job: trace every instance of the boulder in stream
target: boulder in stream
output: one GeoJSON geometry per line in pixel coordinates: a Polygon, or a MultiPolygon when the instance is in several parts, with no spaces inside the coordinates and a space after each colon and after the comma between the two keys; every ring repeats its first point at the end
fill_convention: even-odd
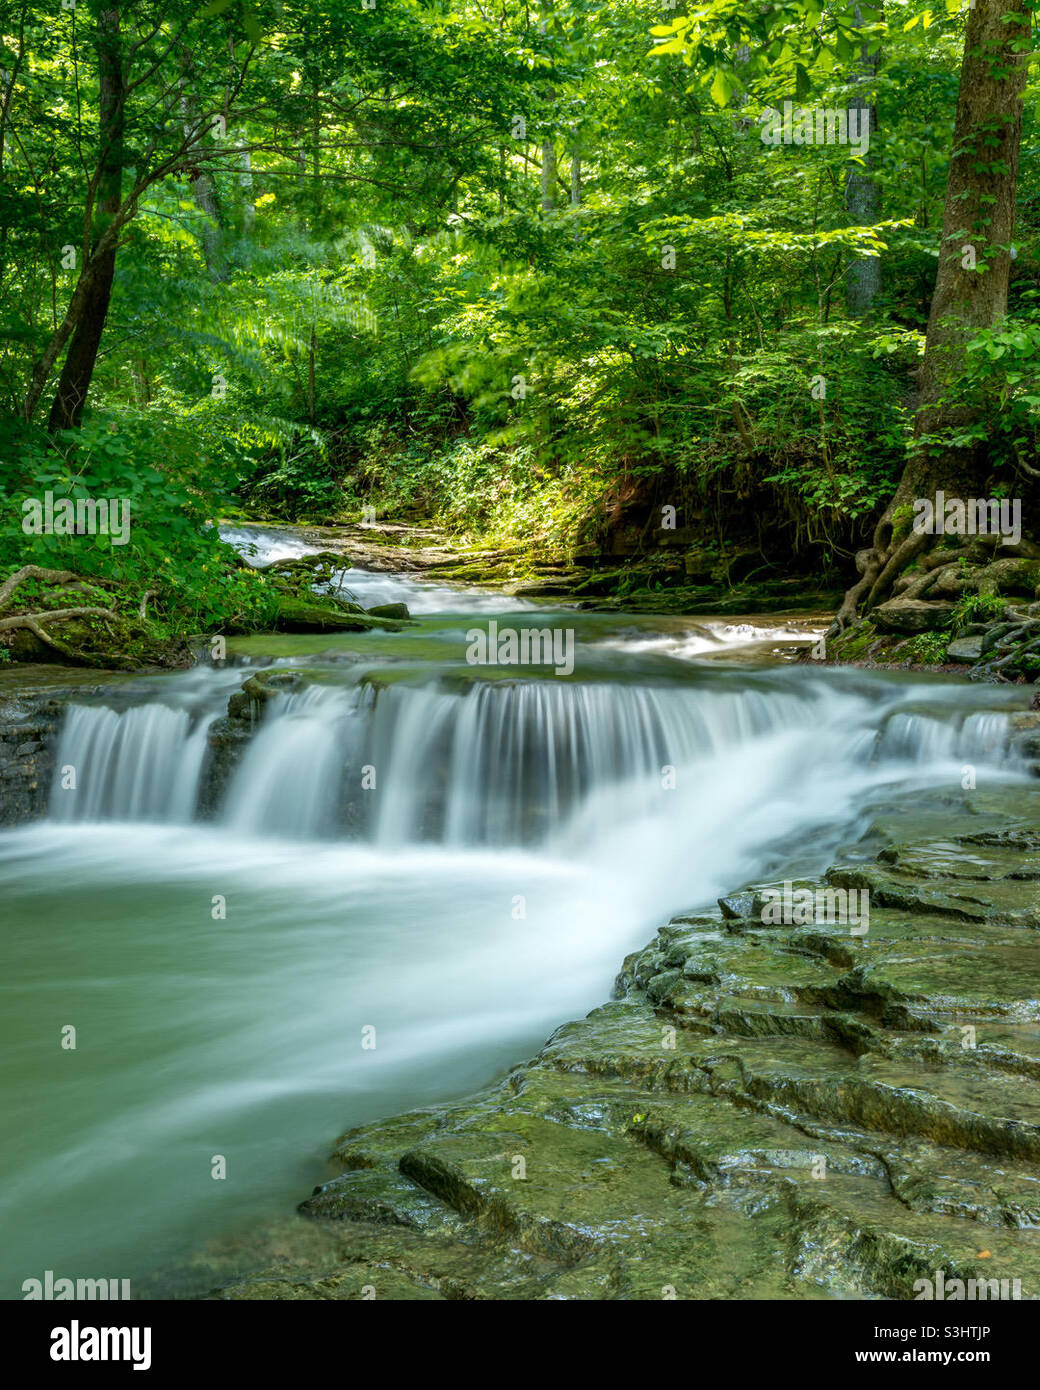
{"type": "Polygon", "coordinates": [[[409,620],[411,615],[406,604],[398,602],[378,605],[372,607],[367,610],[368,616],[398,620],[409,620]]]}
{"type": "Polygon", "coordinates": [[[947,660],[974,664],[982,657],[983,635],[976,634],[962,637],[951,642],[947,649],[947,660]]]}
{"type": "MultiPolygon", "coordinates": [[[[400,621],[390,616],[366,613],[355,606],[333,601],[317,594],[311,597],[287,596],[282,600],[275,622],[275,630],[295,633],[362,632],[377,628],[397,629],[400,621]]],[[[388,605],[401,608],[405,605],[388,605]]]]}

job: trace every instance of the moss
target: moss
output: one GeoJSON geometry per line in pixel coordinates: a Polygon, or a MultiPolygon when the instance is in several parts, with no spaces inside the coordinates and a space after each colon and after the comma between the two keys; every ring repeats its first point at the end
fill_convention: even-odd
{"type": "Polygon", "coordinates": [[[306,598],[287,596],[281,600],[276,619],[276,626],[279,631],[293,633],[364,632],[377,628],[400,630],[406,625],[401,620],[384,617],[372,617],[363,613],[350,611],[342,605],[323,601],[319,597],[306,598]]]}
{"type": "Polygon", "coordinates": [[[863,620],[828,641],[828,655],[836,662],[850,662],[865,659],[871,645],[879,638],[876,629],[869,620],[863,620]]]}

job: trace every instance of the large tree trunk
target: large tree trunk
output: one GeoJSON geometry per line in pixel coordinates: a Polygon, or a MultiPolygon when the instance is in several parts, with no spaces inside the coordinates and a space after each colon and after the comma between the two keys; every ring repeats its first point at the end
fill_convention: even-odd
{"type": "Polygon", "coordinates": [[[831,631],[840,630],[860,613],[874,608],[889,596],[896,578],[936,537],[912,531],[912,504],[916,498],[933,498],[938,489],[955,498],[977,497],[987,472],[988,454],[984,442],[950,443],[950,432],[977,423],[981,409],[959,389],[965,366],[966,344],[975,333],[998,323],[1006,313],[1026,65],[1031,30],[1024,0],[980,0],[969,10],[936,280],[928,325],[913,449],[897,489],[877,527],[859,582],[847,594],[831,631]]]}
{"type": "Polygon", "coordinates": [[[116,261],[116,241],[99,251],[99,239],[120,209],[124,152],[125,102],[119,8],[111,4],[98,13],[96,42],[98,54],[99,90],[100,174],[91,226],[90,259],[82,275],[82,307],[74,327],[49,418],[50,430],[79,427],[95,365],[110,300],[116,261]]]}

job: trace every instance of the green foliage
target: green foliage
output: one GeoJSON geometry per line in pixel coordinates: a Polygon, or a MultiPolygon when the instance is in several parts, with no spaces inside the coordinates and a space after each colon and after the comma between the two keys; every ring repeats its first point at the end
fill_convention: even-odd
{"type": "Polygon", "coordinates": [[[971,624],[991,622],[1000,617],[1007,603],[1006,598],[991,593],[964,593],[958,598],[950,615],[949,625],[953,633],[958,635],[964,632],[971,624]]]}
{"type": "MultiPolygon", "coordinates": [[[[217,462],[200,452],[198,439],[182,423],[165,423],[126,409],[122,413],[90,416],[80,430],[64,432],[52,439],[41,431],[6,420],[0,430],[0,445],[11,464],[3,479],[0,507],[6,517],[15,518],[0,534],[0,573],[28,564],[71,571],[84,577],[117,582],[124,611],[134,615],[146,591],[150,594],[147,611],[156,636],[176,638],[228,628],[255,628],[271,622],[275,603],[260,575],[228,563],[232,555],[212,524],[223,495],[217,462]],[[111,499],[126,507],[130,523],[129,540],[123,545],[107,534],[34,534],[25,530],[32,514],[24,505],[33,498],[42,505],[48,492],[54,499],[111,499]]],[[[27,585],[17,593],[23,607],[39,590],[27,585]]]]}
{"type": "MultiPolygon", "coordinates": [[[[302,521],[355,519],[366,504],[498,542],[538,540],[563,552],[651,529],[662,505],[674,506],[702,549],[741,540],[775,561],[825,562],[858,549],[897,481],[911,445],[915,385],[938,249],[963,26],[959,7],[824,5],[818,0],[713,0],[682,16],[650,6],[563,0],[545,14],[406,0],[369,10],[318,0],[235,4],[142,0],[122,33],[129,74],[116,272],[82,430],[53,439],[22,425],[5,425],[5,506],[43,491],[126,496],[135,522],[128,547],[89,537],[33,541],[32,556],[72,555],[83,572],[119,577],[131,592],[155,591],[151,622],[182,628],[263,623],[271,610],[258,580],[234,566],[207,525],[221,510],[302,521]],[[767,145],[757,137],[764,110],[788,99],[845,108],[854,89],[879,105],[867,164],[842,146],[767,145]],[[884,288],[863,317],[845,299],[853,272],[878,257],[884,288]],[[885,214],[859,226],[849,203],[850,177],[870,174],[885,214]],[[864,52],[881,63],[867,82],[864,52]]],[[[26,3],[2,34],[10,97],[0,104],[0,403],[14,421],[108,215],[97,210],[95,169],[105,150],[99,114],[100,72],[93,35],[51,4],[26,3]]],[[[1008,321],[976,339],[950,391],[975,409],[1002,477],[1037,455],[1040,363],[1032,193],[1040,147],[1027,119],[1015,278],[1008,321]]],[[[30,553],[20,532],[2,539],[5,566],[30,553]]],[[[33,418],[42,424],[62,359],[60,350],[33,418]]]]}
{"type": "Polygon", "coordinates": [[[940,665],[945,661],[947,648],[949,641],[949,634],[944,632],[928,632],[918,634],[907,641],[900,649],[898,655],[919,665],[940,665]]]}

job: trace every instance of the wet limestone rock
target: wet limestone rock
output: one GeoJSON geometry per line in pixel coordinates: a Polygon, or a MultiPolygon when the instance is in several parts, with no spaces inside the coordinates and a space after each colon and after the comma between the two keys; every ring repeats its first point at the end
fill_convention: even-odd
{"type": "Polygon", "coordinates": [[[277,695],[287,694],[302,688],[308,683],[297,673],[275,669],[260,672],[249,676],[243,683],[242,689],[231,696],[228,703],[228,718],[253,722],[260,718],[268,702],[277,695]]]}
{"type": "Polygon", "coordinates": [[[880,631],[914,634],[938,629],[946,625],[953,610],[953,603],[896,597],[875,608],[871,615],[874,624],[880,631]]]}

